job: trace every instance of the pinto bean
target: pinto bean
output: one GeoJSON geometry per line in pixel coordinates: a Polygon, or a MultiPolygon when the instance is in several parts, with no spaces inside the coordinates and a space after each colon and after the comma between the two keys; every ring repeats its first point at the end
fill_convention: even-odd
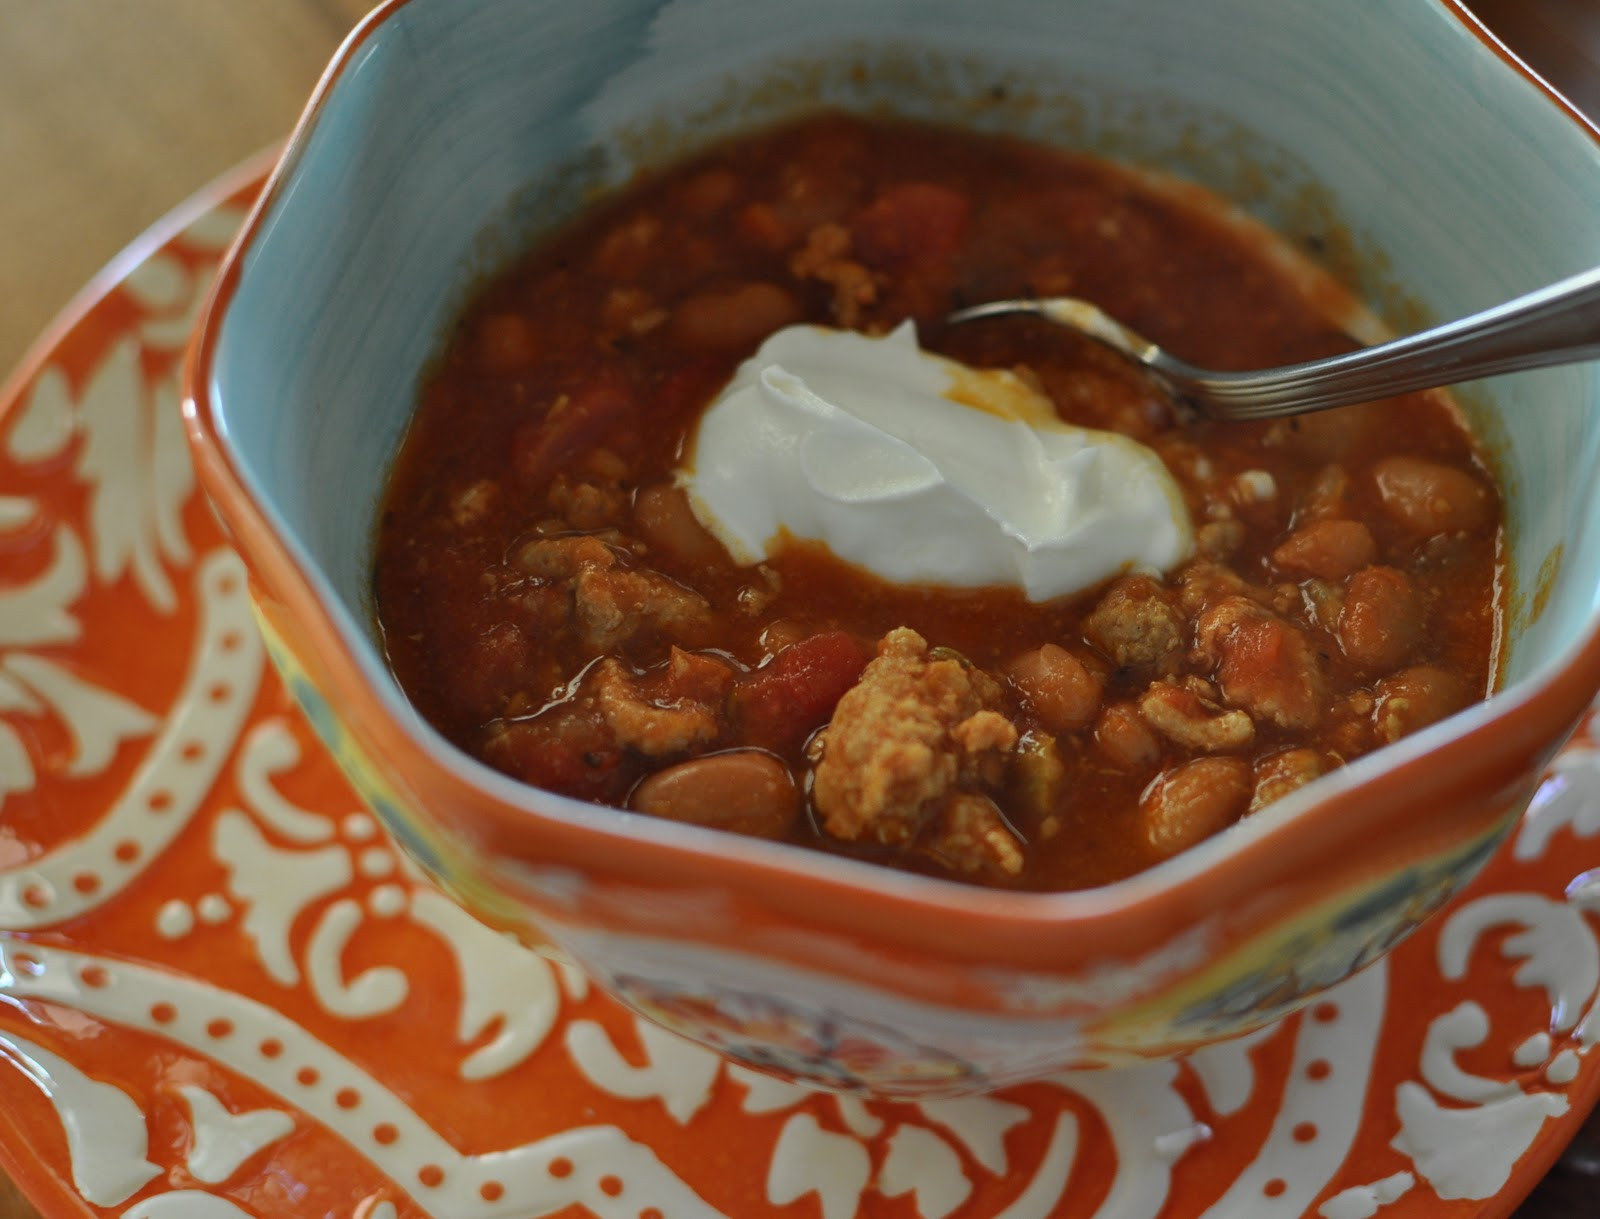
{"type": "Polygon", "coordinates": [[[529,368],[539,359],[541,348],[533,324],[528,318],[519,314],[496,313],[485,316],[479,323],[475,348],[478,365],[489,373],[510,373],[529,368]]]}
{"type": "Polygon", "coordinates": [[[676,201],[688,212],[701,216],[709,216],[721,210],[728,205],[739,191],[740,183],[738,176],[727,168],[714,167],[697,173],[683,182],[675,193],[676,201]]]}
{"type": "Polygon", "coordinates": [[[703,526],[694,514],[684,490],[669,483],[658,483],[640,490],[635,498],[634,519],[645,541],[651,546],[678,560],[699,565],[706,565],[726,560],[726,553],[720,541],[703,526]]]}
{"type": "Polygon", "coordinates": [[[1380,416],[1370,404],[1358,404],[1291,418],[1274,427],[1269,443],[1305,457],[1337,461],[1358,444],[1380,416]]]}
{"type": "Polygon", "coordinates": [[[1298,529],[1272,552],[1272,562],[1281,571],[1333,581],[1343,580],[1374,561],[1377,555],[1376,543],[1368,527],[1362,522],[1330,519],[1315,521],[1298,529]]]}
{"type": "Polygon", "coordinates": [[[1161,756],[1161,745],[1154,732],[1140,717],[1132,704],[1120,703],[1105,708],[1095,726],[1095,740],[1100,749],[1115,765],[1131,770],[1146,770],[1155,766],[1161,756]]]}
{"type": "Polygon", "coordinates": [[[1165,858],[1198,843],[1232,823],[1245,811],[1252,793],[1253,777],[1249,764],[1235,757],[1205,757],[1183,763],[1162,775],[1146,791],[1139,806],[1145,843],[1165,858]]]}
{"type": "Polygon", "coordinates": [[[1350,577],[1338,623],[1338,637],[1345,654],[1358,664],[1370,670],[1382,671],[1392,669],[1401,663],[1422,639],[1426,621],[1425,608],[1410,577],[1404,572],[1391,567],[1374,566],[1364,568],[1350,577]]]}
{"type": "Polygon", "coordinates": [[[1348,472],[1340,464],[1330,464],[1323,467],[1311,482],[1300,508],[1300,518],[1310,520],[1341,519],[1349,514],[1353,500],[1353,486],[1348,472]]]}
{"type": "Polygon", "coordinates": [[[1007,672],[1041,722],[1053,732],[1065,732],[1080,728],[1092,722],[1098,712],[1104,684],[1103,679],[1067,650],[1053,643],[1047,643],[1036,649],[1016,656],[1007,667],[1007,672]]]}
{"type": "Polygon", "coordinates": [[[1316,750],[1302,747],[1288,749],[1261,759],[1255,764],[1255,785],[1250,807],[1252,812],[1286,796],[1326,772],[1331,764],[1328,758],[1316,750]]]}
{"type": "Polygon", "coordinates": [[[1379,682],[1376,687],[1376,703],[1373,713],[1373,725],[1381,742],[1390,743],[1444,718],[1465,706],[1470,694],[1460,676],[1443,669],[1423,665],[1404,669],[1379,682]]]}
{"type": "Polygon", "coordinates": [[[1395,522],[1420,538],[1439,533],[1481,529],[1492,521],[1494,511],[1489,490],[1478,478],[1459,468],[1410,456],[1399,455],[1382,458],[1373,467],[1373,474],[1384,509],[1395,522]]]}
{"type": "Polygon", "coordinates": [[[818,633],[816,627],[810,622],[793,618],[778,618],[771,621],[761,633],[759,639],[763,657],[769,660],[786,649],[818,633]]]}
{"type": "Polygon", "coordinates": [[[766,202],[753,202],[740,208],[735,217],[735,229],[744,240],[755,247],[774,253],[783,250],[798,241],[803,231],[786,222],[772,205],[766,202]]]}
{"type": "Polygon", "coordinates": [[[759,750],[741,749],[695,757],[650,775],[636,786],[629,800],[629,807],[654,816],[766,838],[782,837],[789,829],[800,812],[800,793],[787,766],[775,756],[759,750]]]}
{"type": "Polygon", "coordinates": [[[612,228],[595,252],[591,268],[602,277],[619,282],[637,279],[649,261],[663,248],[660,239],[665,228],[660,218],[652,214],[642,213],[631,217],[612,228]]]}
{"type": "Polygon", "coordinates": [[[801,318],[800,306],[786,290],[767,281],[750,281],[727,287],[703,290],[683,301],[674,311],[672,322],[674,336],[688,347],[704,350],[727,350],[753,347],[769,334],[801,318]]]}
{"type": "Polygon", "coordinates": [[[1154,667],[1166,672],[1176,666],[1184,644],[1185,621],[1160,585],[1147,575],[1129,575],[1113,583],[1085,622],[1085,630],[1091,642],[1121,667],[1154,667]]]}

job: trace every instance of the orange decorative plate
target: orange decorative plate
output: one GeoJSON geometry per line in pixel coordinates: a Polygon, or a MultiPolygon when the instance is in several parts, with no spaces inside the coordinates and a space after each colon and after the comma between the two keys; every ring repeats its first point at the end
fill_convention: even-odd
{"type": "Polygon", "coordinates": [[[1600,744],[1588,730],[1562,754],[1519,830],[1466,896],[1396,951],[1299,1017],[1180,1062],[1067,1076],[972,1100],[873,1104],[760,1077],[639,1021],[561,968],[482,928],[410,872],[324,756],[267,663],[246,602],[243,572],[196,491],[178,416],[177,374],[194,309],[262,174],[256,165],[197,199],[118,262],[11,383],[0,412],[0,1159],[50,1216],[126,1215],[132,1219],[503,1217],[891,1219],[1295,1219],[1489,1219],[1509,1213],[1577,1127],[1600,1088],[1600,744]]]}

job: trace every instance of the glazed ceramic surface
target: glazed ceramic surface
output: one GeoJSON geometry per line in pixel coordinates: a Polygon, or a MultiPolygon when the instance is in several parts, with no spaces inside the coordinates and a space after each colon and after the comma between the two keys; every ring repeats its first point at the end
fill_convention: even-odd
{"type": "Polygon", "coordinates": [[[1234,197],[1306,247],[1326,254],[1397,321],[1461,313],[1600,260],[1600,150],[1588,129],[1507,63],[1461,13],[1439,0],[1392,0],[1351,13],[1315,0],[1142,0],[1130,4],[765,2],[608,0],[576,7],[535,0],[396,0],[351,40],[311,108],[204,317],[188,388],[201,474],[247,563],[268,651],[356,788],[414,860],[477,912],[535,943],[551,941],[639,1012],[748,1063],[859,1091],[915,1097],[973,1091],[1078,1065],[1128,1062],[1248,1030],[1291,1010],[1398,943],[1468,880],[1512,827],[1543,766],[1600,683],[1600,484],[1600,382],[1594,365],[1528,375],[1480,389],[1467,404],[1500,462],[1508,506],[1514,580],[1502,697],[1334,774],[1145,875],[1084,894],[998,894],[573,802],[519,785],[450,749],[407,706],[374,645],[367,596],[370,524],[386,467],[414,404],[416,380],[470,286],[531,231],[650,159],[739,126],[815,104],[876,105],[1048,138],[1184,172],[1234,197]]]}
{"type": "MultiPolygon", "coordinates": [[[[337,772],[268,665],[245,595],[245,573],[199,497],[177,423],[176,366],[199,294],[256,184],[237,179],[136,250],[116,283],[53,336],[0,405],[0,1160],[53,1219],[112,1214],[138,1219],[555,1218],[578,1206],[602,1219],[1000,1219],[1490,1219],[1510,1213],[1600,1093],[1600,740],[1583,730],[1543,780],[1531,810],[1476,884],[1427,929],[1298,1016],[1181,1061],[1054,1076],[994,1095],[912,1103],[862,1102],[762,1076],[661,1030],[596,992],[580,974],[512,945],[418,878],[337,772]]],[[[870,1046],[829,1046],[844,1060],[870,1046]]]]}

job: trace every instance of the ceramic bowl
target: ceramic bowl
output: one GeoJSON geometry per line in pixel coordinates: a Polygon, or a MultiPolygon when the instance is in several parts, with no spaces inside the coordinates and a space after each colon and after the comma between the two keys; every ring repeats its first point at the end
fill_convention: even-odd
{"type": "Polygon", "coordinates": [[[1388,0],[1351,9],[1319,0],[1130,0],[1116,4],[946,0],[593,0],[391,0],[353,34],[329,70],[220,277],[190,353],[186,413],[202,479],[251,572],[257,614],[271,653],[330,749],[410,856],[481,917],[574,960],[635,1009],[745,1062],[810,1081],[894,1096],[974,1091],[1077,1066],[1167,1054],[1264,1024],[1345,977],[1401,939],[1477,871],[1527,803],[1535,776],[1600,685],[1599,368],[1584,365],[1469,386],[1462,399],[1498,463],[1508,504],[1511,582],[1501,694],[1330,776],[1156,869],[1102,889],[1053,895],[988,891],[584,804],[523,786],[455,751],[415,715],[383,663],[368,598],[373,508],[428,364],[473,285],[534,232],[641,165],[724,133],[824,103],[953,120],[1099,151],[1200,179],[1314,252],[1398,327],[1455,316],[1600,262],[1600,148],[1591,132],[1452,2],[1388,0]]]}

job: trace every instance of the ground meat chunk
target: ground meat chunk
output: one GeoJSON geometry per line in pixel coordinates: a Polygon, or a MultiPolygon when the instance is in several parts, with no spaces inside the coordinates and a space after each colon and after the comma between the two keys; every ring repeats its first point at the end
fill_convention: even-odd
{"type": "Polygon", "coordinates": [[[654,758],[708,744],[718,736],[720,695],[732,681],[732,672],[718,662],[674,648],[666,670],[649,688],[618,661],[609,657],[596,666],[591,677],[596,705],[618,744],[654,758]],[[712,670],[720,670],[726,675],[720,679],[712,670]]]}
{"type": "Polygon", "coordinates": [[[500,501],[500,489],[498,484],[488,479],[479,479],[460,489],[450,498],[449,509],[452,522],[459,528],[465,530],[480,524],[490,517],[500,501]]]}
{"type": "Polygon", "coordinates": [[[517,567],[534,578],[546,581],[569,580],[580,571],[591,569],[605,570],[614,567],[618,561],[614,551],[599,539],[589,535],[535,539],[518,548],[514,561],[517,567]]]}
{"type": "Polygon", "coordinates": [[[1206,522],[1195,529],[1196,552],[1209,559],[1224,559],[1233,554],[1244,544],[1246,536],[1244,524],[1235,519],[1206,522]]]}
{"type": "Polygon", "coordinates": [[[574,529],[590,531],[618,525],[630,507],[628,494],[619,484],[575,481],[561,474],[553,481],[547,500],[549,507],[574,529]]]}
{"type": "Polygon", "coordinates": [[[833,315],[838,324],[846,328],[854,328],[860,325],[864,308],[876,302],[878,297],[878,275],[852,257],[853,238],[849,230],[838,223],[826,223],[810,230],[803,247],[790,257],[790,271],[798,279],[815,279],[833,288],[833,315]]]}
{"type": "Polygon", "coordinates": [[[958,792],[949,801],[925,849],[930,856],[951,870],[963,874],[994,873],[1009,876],[1019,875],[1025,865],[1021,840],[1008,824],[997,805],[986,796],[972,792],[958,792]]]}
{"type": "Polygon", "coordinates": [[[1262,598],[1262,592],[1249,584],[1235,571],[1218,563],[1202,559],[1191,563],[1180,572],[1177,578],[1180,607],[1190,618],[1197,617],[1205,610],[1230,597],[1262,598]]]}
{"type": "Polygon", "coordinates": [[[1017,729],[998,712],[999,684],[956,658],[929,659],[927,642],[911,629],[899,628],[886,635],[856,684],[841,699],[823,736],[823,755],[814,772],[813,798],[827,832],[838,838],[896,846],[910,844],[963,787],[975,786],[1018,741],[1017,729]]]}
{"type": "Polygon", "coordinates": [[[1253,741],[1255,729],[1250,716],[1241,710],[1226,711],[1203,700],[1192,691],[1164,682],[1153,682],[1139,701],[1139,712],[1143,719],[1169,740],[1189,750],[1204,752],[1218,752],[1241,748],[1253,741]]]}
{"type": "Polygon", "coordinates": [[[583,644],[598,653],[610,653],[641,634],[656,634],[686,642],[696,640],[711,621],[710,606],[703,597],[654,571],[623,568],[616,552],[597,537],[584,535],[537,539],[524,544],[514,555],[517,568],[543,582],[571,587],[571,619],[583,644]]]}
{"type": "Polygon", "coordinates": [[[1006,717],[997,712],[985,710],[977,712],[953,727],[950,732],[950,737],[963,755],[976,756],[989,751],[1004,751],[1014,747],[1018,738],[1016,727],[1006,717]]]}
{"type": "Polygon", "coordinates": [[[1090,641],[1122,668],[1149,667],[1165,672],[1175,668],[1184,648],[1184,619],[1159,584],[1149,576],[1131,575],[1116,581],[1108,590],[1084,624],[1090,641]]]}
{"type": "Polygon", "coordinates": [[[1257,720],[1266,719],[1286,729],[1313,728],[1322,718],[1325,695],[1324,675],[1315,650],[1302,631],[1259,604],[1242,597],[1230,597],[1205,611],[1197,622],[1197,645],[1200,656],[1213,665],[1225,703],[1248,711],[1257,720]]]}
{"type": "Polygon", "coordinates": [[[610,652],[645,631],[684,640],[699,638],[711,621],[710,607],[703,597],[652,571],[590,568],[579,572],[573,584],[575,618],[584,643],[598,652],[610,652]]]}

